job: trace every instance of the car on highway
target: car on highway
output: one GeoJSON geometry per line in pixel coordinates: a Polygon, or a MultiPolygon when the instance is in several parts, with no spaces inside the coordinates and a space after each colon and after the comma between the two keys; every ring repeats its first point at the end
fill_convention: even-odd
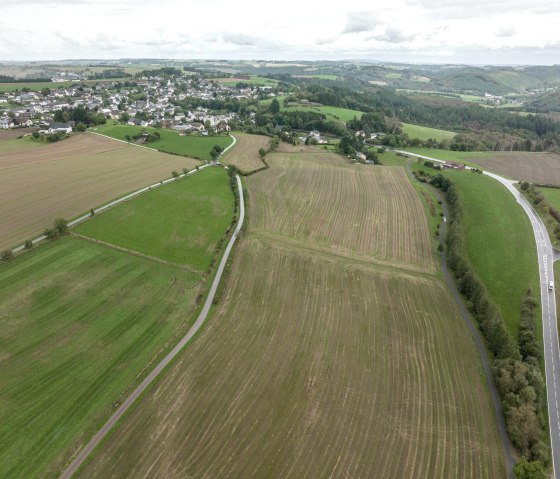
{"type": "Polygon", "coordinates": [[[549,290],[553,290],[554,286],[554,285],[553,281],[549,281],[548,288],[549,290]]]}

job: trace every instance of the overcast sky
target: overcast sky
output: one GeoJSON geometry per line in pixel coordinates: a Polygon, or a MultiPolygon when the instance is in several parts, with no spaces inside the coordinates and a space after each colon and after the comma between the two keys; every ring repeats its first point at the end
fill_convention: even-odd
{"type": "Polygon", "coordinates": [[[560,64],[560,0],[355,0],[351,1],[315,0],[252,1],[233,0],[0,0],[0,60],[54,60],[74,58],[204,58],[294,60],[319,60],[360,59],[405,62],[498,64],[560,64]]]}

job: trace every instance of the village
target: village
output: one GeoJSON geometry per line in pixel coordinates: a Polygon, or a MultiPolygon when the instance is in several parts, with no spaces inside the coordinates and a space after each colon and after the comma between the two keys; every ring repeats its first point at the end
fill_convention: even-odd
{"type": "Polygon", "coordinates": [[[221,84],[211,79],[205,79],[194,75],[167,77],[153,76],[121,81],[111,80],[89,85],[78,79],[69,86],[58,86],[55,77],[51,86],[37,91],[25,89],[0,93],[0,129],[27,128],[35,128],[42,134],[72,131],[73,123],[69,121],[61,122],[58,112],[79,107],[83,107],[103,115],[108,120],[114,120],[133,126],[166,128],[175,130],[184,134],[192,132],[207,135],[212,132],[226,132],[231,130],[230,122],[238,117],[234,112],[213,113],[208,108],[201,106],[187,110],[182,109],[178,104],[188,98],[203,100],[236,100],[257,98],[265,93],[271,87],[245,85],[239,87],[221,84]]]}

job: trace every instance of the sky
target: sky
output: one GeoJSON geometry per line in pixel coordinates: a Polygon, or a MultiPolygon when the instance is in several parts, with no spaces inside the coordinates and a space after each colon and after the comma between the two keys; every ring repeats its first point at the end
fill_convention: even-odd
{"type": "Polygon", "coordinates": [[[366,60],[388,62],[494,64],[560,64],[560,2],[556,0],[386,0],[348,1],[284,0],[277,2],[234,0],[0,0],[0,61],[136,58],[282,60],[366,60]]]}

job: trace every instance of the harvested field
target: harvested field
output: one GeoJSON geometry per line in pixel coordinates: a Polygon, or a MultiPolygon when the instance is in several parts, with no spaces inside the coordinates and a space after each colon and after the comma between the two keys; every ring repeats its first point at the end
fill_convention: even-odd
{"type": "Polygon", "coordinates": [[[13,150],[0,156],[0,189],[2,196],[0,207],[0,249],[13,246],[39,234],[58,217],[72,217],[128,192],[154,182],[171,176],[171,171],[194,167],[198,162],[193,159],[170,155],[132,146],[96,135],[80,134],[50,145],[13,150]]]}
{"type": "Polygon", "coordinates": [[[472,161],[486,169],[511,178],[542,184],[560,186],[560,155],[551,153],[509,152],[492,152],[491,156],[473,159],[472,161]]]}
{"type": "Polygon", "coordinates": [[[38,130],[36,128],[17,128],[19,129],[5,130],[0,130],[0,142],[7,140],[17,139],[26,134],[31,133],[38,130]]]}
{"type": "Polygon", "coordinates": [[[387,262],[405,264],[427,271],[435,271],[433,245],[426,216],[418,196],[402,168],[386,168],[345,164],[338,155],[321,153],[317,155],[268,155],[267,160],[271,168],[248,178],[251,225],[255,229],[324,246],[347,255],[372,256],[387,262]]]}
{"type": "Polygon", "coordinates": [[[471,338],[446,287],[435,277],[417,277],[392,271],[386,272],[313,257],[249,234],[238,249],[226,295],[215,316],[163,379],[141,402],[83,470],[80,478],[233,477],[254,478],[349,477],[499,478],[505,476],[503,456],[495,418],[471,338]]]}
{"type": "Polygon", "coordinates": [[[268,149],[270,145],[270,138],[262,135],[254,135],[239,133],[234,134],[237,141],[235,145],[220,159],[224,163],[233,165],[239,169],[242,173],[246,174],[266,167],[265,163],[261,160],[259,153],[260,148],[268,149]]]}
{"type": "Polygon", "coordinates": [[[315,145],[306,145],[302,143],[298,145],[294,145],[281,141],[278,146],[275,152],[282,153],[320,153],[325,150],[315,145]]]}
{"type": "Polygon", "coordinates": [[[8,479],[39,477],[55,477],[71,453],[94,434],[130,387],[155,358],[170,346],[174,337],[187,329],[196,307],[196,296],[201,290],[200,276],[184,270],[74,238],[60,238],[0,266],[0,435],[0,477],[8,479]]]}

